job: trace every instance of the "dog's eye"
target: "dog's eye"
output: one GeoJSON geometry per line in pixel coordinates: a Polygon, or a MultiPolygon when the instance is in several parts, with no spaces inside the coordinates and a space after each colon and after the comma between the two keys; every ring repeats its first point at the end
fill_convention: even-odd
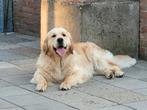
{"type": "Polygon", "coordinates": [[[57,36],[55,35],[54,33],[52,36],[53,38],[57,36]]]}
{"type": "Polygon", "coordinates": [[[65,37],[67,35],[63,33],[62,32],[62,36],[65,37]]]}

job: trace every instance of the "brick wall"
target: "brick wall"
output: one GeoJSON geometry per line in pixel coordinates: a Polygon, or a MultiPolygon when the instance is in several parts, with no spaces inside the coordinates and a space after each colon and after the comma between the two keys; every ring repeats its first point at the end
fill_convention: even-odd
{"type": "Polygon", "coordinates": [[[147,0],[140,0],[140,58],[145,59],[147,60],[147,0]]]}
{"type": "Polygon", "coordinates": [[[13,13],[14,19],[14,31],[20,33],[29,35],[38,36],[39,36],[40,30],[40,0],[13,0],[13,9],[14,7],[13,11],[14,15],[13,13]]]}

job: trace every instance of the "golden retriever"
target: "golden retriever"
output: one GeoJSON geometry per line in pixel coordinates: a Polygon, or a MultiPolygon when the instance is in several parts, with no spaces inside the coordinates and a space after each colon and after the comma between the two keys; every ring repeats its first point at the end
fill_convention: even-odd
{"type": "Polygon", "coordinates": [[[73,43],[72,38],[69,32],[63,28],[55,28],[48,32],[48,33],[43,45],[43,47],[37,62],[37,69],[31,81],[33,83],[37,84],[37,85],[36,89],[41,92],[45,91],[50,84],[55,83],[61,83],[60,88],[62,90],[66,90],[71,89],[71,87],[85,82],[91,78],[94,74],[102,74],[106,76],[106,78],[122,77],[124,73],[121,69],[122,68],[129,67],[135,64],[136,60],[126,55],[119,55],[115,56],[109,51],[101,48],[95,44],[91,42],[76,43],[73,43]]]}

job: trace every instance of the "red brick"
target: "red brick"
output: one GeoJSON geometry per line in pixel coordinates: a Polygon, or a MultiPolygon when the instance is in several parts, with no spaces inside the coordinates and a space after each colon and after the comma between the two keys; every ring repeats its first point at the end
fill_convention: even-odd
{"type": "Polygon", "coordinates": [[[142,11],[143,11],[147,10],[147,6],[146,3],[147,5],[147,0],[140,0],[140,7],[142,11]]]}
{"type": "Polygon", "coordinates": [[[147,33],[147,26],[143,26],[141,29],[142,34],[143,33],[147,33]]]}
{"type": "Polygon", "coordinates": [[[13,6],[14,4],[13,8],[14,6],[14,31],[17,32],[30,35],[33,35],[34,32],[34,35],[38,34],[39,36],[40,30],[39,32],[40,28],[40,0],[12,0],[14,1],[13,6]]]}
{"type": "Polygon", "coordinates": [[[140,57],[147,60],[147,0],[140,0],[140,57]]]}

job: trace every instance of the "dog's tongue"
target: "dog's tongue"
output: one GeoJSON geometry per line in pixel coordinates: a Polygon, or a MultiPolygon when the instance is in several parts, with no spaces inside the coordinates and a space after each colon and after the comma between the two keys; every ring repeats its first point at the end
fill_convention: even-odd
{"type": "Polygon", "coordinates": [[[62,57],[65,55],[66,51],[66,49],[62,48],[57,48],[56,52],[58,52],[56,53],[62,57]]]}

